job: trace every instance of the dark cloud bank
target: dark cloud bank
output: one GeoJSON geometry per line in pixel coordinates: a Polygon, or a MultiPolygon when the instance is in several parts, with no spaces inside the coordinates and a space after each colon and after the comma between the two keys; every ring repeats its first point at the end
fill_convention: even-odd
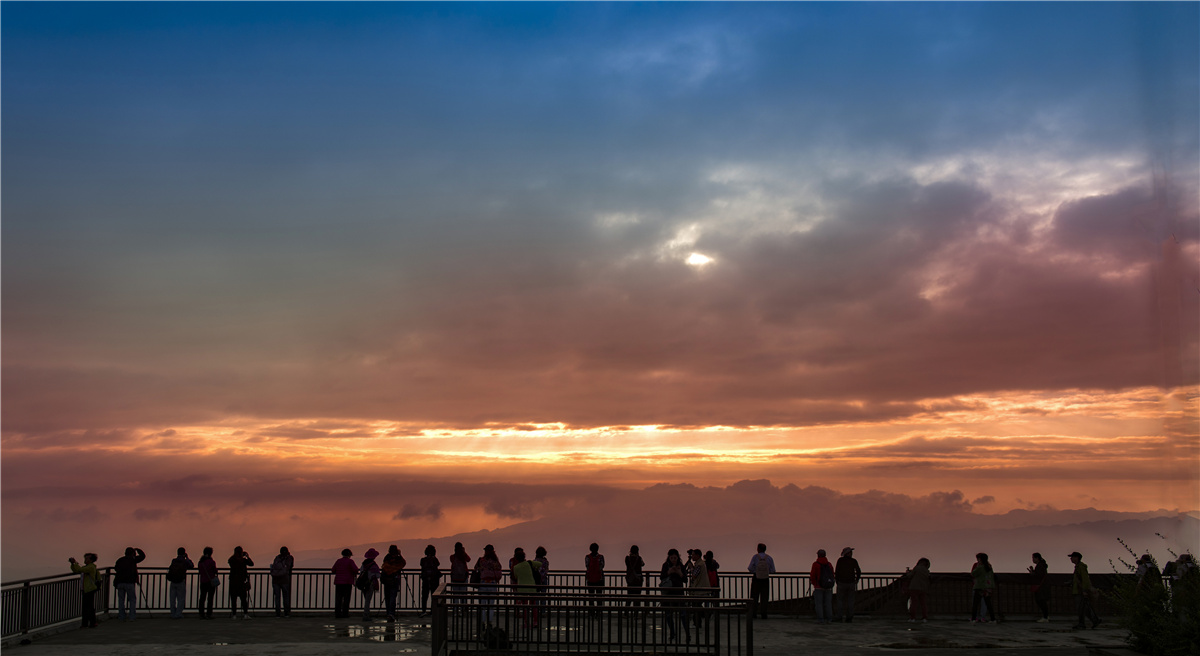
{"type": "MultiPolygon", "coordinates": [[[[600,541],[610,562],[619,563],[631,544],[638,544],[648,563],[654,565],[671,547],[713,549],[726,568],[741,571],[759,541],[767,542],[782,568],[806,571],[818,548],[834,551],[853,545],[865,568],[875,571],[897,571],[914,564],[919,557],[929,557],[940,572],[968,570],[976,552],[985,551],[999,567],[1022,572],[1034,550],[1045,554],[1058,572],[1068,569],[1066,554],[1076,550],[1086,552],[1097,571],[1106,571],[1106,560],[1126,555],[1116,538],[1121,538],[1138,549],[1185,551],[1200,541],[1200,517],[1175,511],[1128,513],[1092,509],[1058,510],[1048,506],[993,515],[980,515],[959,491],[941,492],[919,497],[873,491],[861,494],[844,494],[821,487],[774,486],[762,480],[744,481],[725,488],[662,484],[642,490],[615,492],[605,498],[581,497],[564,506],[546,500],[530,502],[547,515],[497,530],[425,539],[400,539],[355,546],[358,554],[368,547],[397,543],[406,554],[418,555],[431,542],[445,555],[460,540],[476,555],[490,542],[504,555],[519,545],[529,551],[539,545],[546,546],[558,569],[580,569],[589,542],[600,541]]],[[[303,552],[299,557],[305,565],[324,566],[343,546],[330,544],[329,549],[303,552]]]]}

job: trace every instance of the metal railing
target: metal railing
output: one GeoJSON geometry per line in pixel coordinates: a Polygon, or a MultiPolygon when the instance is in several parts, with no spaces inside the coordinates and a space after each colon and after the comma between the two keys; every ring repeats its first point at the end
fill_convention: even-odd
{"type": "Polygon", "coordinates": [[[522,653],[634,653],[685,654],[742,656],[753,654],[753,616],[749,600],[713,597],[707,588],[694,590],[638,588],[635,595],[628,587],[544,586],[535,594],[517,594],[511,585],[483,586],[456,584],[442,586],[435,595],[432,635],[433,656],[445,656],[510,649],[522,653]]]}
{"type": "MultiPolygon", "coordinates": [[[[8,582],[0,585],[0,613],[4,639],[80,619],[81,609],[78,574],[67,574],[8,582]]],[[[907,592],[902,573],[873,573],[864,574],[857,587],[854,612],[862,614],[904,615],[907,592]]],[[[332,612],[334,605],[333,574],[326,568],[295,568],[291,581],[291,606],[294,613],[332,612]]],[[[768,613],[798,615],[812,613],[809,573],[785,572],[770,576],[768,613]]],[[[969,614],[973,585],[969,574],[934,574],[927,597],[930,615],[969,614]]],[[[992,600],[1000,617],[1037,614],[1026,574],[996,574],[997,590],[992,600]]],[[[155,612],[169,609],[166,567],[140,567],[139,608],[155,612]]],[[[248,595],[251,611],[273,611],[271,578],[266,568],[250,569],[251,584],[248,595]]],[[[1072,614],[1075,606],[1070,594],[1070,574],[1048,574],[1047,584],[1051,590],[1050,611],[1057,614],[1072,614]]],[[[419,570],[403,570],[397,602],[398,611],[415,611],[421,609],[419,570]]],[[[752,575],[746,572],[722,573],[719,579],[719,597],[725,599],[749,599],[752,575]]],[[[95,599],[97,613],[103,615],[116,605],[110,568],[104,568],[101,588],[95,599]]],[[[547,584],[570,588],[585,587],[585,571],[551,571],[547,584]]],[[[198,576],[194,570],[187,574],[187,610],[195,612],[199,595],[198,576]]],[[[221,571],[222,585],[217,588],[215,608],[229,611],[227,571],[221,571]]],[[[1101,591],[1112,589],[1119,574],[1093,574],[1090,579],[1101,591]]],[[[605,575],[605,587],[617,593],[626,588],[624,574],[610,573],[605,575]]],[[[352,595],[352,610],[362,611],[362,595],[356,592],[352,595]]],[[[372,600],[372,608],[382,608],[383,598],[377,593],[372,600]]],[[[647,571],[646,582],[655,583],[657,572],[647,571]]],[[[1102,596],[1097,611],[1106,612],[1102,596]]]]}
{"type": "MultiPolygon", "coordinates": [[[[80,578],[78,574],[69,574],[34,578],[3,584],[0,588],[0,620],[4,638],[67,622],[79,622],[82,615],[82,597],[80,591],[80,578]]],[[[100,589],[95,595],[95,610],[98,615],[108,611],[109,569],[104,569],[100,589]]]]}

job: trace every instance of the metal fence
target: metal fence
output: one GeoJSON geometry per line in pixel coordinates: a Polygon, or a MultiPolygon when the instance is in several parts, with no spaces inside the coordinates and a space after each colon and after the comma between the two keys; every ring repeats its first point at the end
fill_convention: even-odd
{"type": "Polygon", "coordinates": [[[441,587],[435,597],[432,642],[434,656],[449,656],[509,649],[522,653],[698,654],[708,656],[741,656],[753,654],[753,616],[749,600],[712,597],[707,588],[697,597],[678,589],[674,595],[658,588],[638,588],[633,596],[627,587],[546,586],[534,595],[515,594],[510,586],[496,587],[449,585],[441,587]]]}
{"type": "MultiPolygon", "coordinates": [[[[63,623],[80,621],[82,614],[82,602],[79,575],[75,574],[62,575],[36,578],[7,583],[0,586],[0,616],[4,638],[22,634],[41,628],[63,623]]],[[[97,615],[106,612],[109,586],[108,570],[101,570],[105,572],[100,589],[96,594],[95,601],[97,615]]]]}
{"type": "MultiPolygon", "coordinates": [[[[78,574],[66,574],[4,583],[0,588],[0,610],[4,639],[81,618],[81,603],[78,574]]],[[[906,591],[902,573],[872,573],[864,574],[857,587],[854,612],[862,614],[900,615],[905,613],[906,591]]],[[[323,568],[298,568],[293,571],[291,587],[291,610],[301,613],[332,612],[334,605],[333,573],[323,568]]],[[[785,572],[770,576],[770,614],[804,615],[812,612],[809,573],[785,572]]],[[[932,574],[928,602],[931,615],[969,614],[973,582],[968,574],[932,574]]],[[[1038,612],[1028,585],[1028,575],[996,573],[998,589],[993,599],[999,617],[1032,616],[1038,612]]],[[[169,609],[166,567],[140,567],[139,608],[155,612],[169,609]]],[[[248,596],[252,612],[273,612],[271,578],[266,568],[250,569],[251,584],[248,596]]],[[[1051,593],[1051,613],[1072,614],[1075,606],[1070,594],[1071,574],[1051,574],[1047,580],[1051,593]]],[[[398,611],[415,611],[421,608],[418,570],[404,570],[397,602],[398,611]]],[[[750,597],[750,573],[722,573],[719,579],[719,596],[724,599],[744,599],[750,597]]],[[[96,612],[101,615],[115,606],[110,568],[105,568],[102,587],[96,596],[96,612]]],[[[548,585],[570,588],[585,587],[585,571],[550,572],[548,585]]],[[[187,575],[187,610],[195,612],[200,591],[197,574],[193,571],[187,575]]],[[[216,608],[229,611],[227,572],[221,572],[222,585],[217,588],[216,608]]],[[[1093,574],[1091,580],[1102,592],[1113,589],[1119,574],[1093,574]]],[[[615,592],[625,589],[624,574],[609,573],[605,578],[605,586],[615,592]]],[[[361,611],[363,598],[356,592],[352,597],[352,610],[361,611]]],[[[1101,596],[1097,611],[1106,613],[1105,596],[1101,596]]],[[[377,593],[372,606],[381,609],[383,601],[377,593]]],[[[649,580],[654,580],[654,573],[649,571],[649,580]]]]}

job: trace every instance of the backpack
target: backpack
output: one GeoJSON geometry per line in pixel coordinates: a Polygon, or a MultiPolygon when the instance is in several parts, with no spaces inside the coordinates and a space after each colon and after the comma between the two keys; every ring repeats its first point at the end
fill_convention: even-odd
{"type": "Polygon", "coordinates": [[[356,589],[362,591],[366,591],[370,586],[370,577],[369,568],[366,562],[372,562],[367,560],[363,565],[357,578],[354,584],[356,589]]]}
{"type": "Polygon", "coordinates": [[[600,554],[588,554],[586,561],[587,565],[586,574],[586,582],[593,584],[603,583],[604,579],[600,554]]]}
{"type": "Polygon", "coordinates": [[[482,635],[484,646],[490,650],[506,650],[511,648],[511,644],[508,638],[506,631],[500,627],[488,626],[484,631],[482,635]]]}
{"type": "Polygon", "coordinates": [[[769,578],[770,570],[770,562],[765,553],[763,554],[759,554],[756,562],[755,573],[755,579],[765,579],[769,578]]]}
{"type": "Polygon", "coordinates": [[[536,585],[544,585],[546,582],[543,575],[543,566],[541,562],[535,559],[527,561],[529,564],[532,576],[536,585]]]}
{"type": "Polygon", "coordinates": [[[833,566],[826,562],[820,564],[818,583],[819,587],[823,589],[830,589],[836,586],[836,581],[833,566]]]}
{"type": "Polygon", "coordinates": [[[176,583],[180,583],[185,580],[187,568],[187,562],[179,558],[175,558],[171,563],[166,574],[166,579],[171,582],[176,583]]]}
{"type": "Polygon", "coordinates": [[[277,557],[270,566],[269,572],[272,577],[285,577],[288,573],[288,568],[285,560],[281,558],[277,557]]]}

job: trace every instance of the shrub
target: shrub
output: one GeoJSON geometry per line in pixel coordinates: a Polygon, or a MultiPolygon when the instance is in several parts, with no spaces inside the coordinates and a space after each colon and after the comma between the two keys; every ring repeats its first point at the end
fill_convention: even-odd
{"type": "MultiPolygon", "coordinates": [[[[1138,567],[1122,558],[1117,558],[1125,571],[1118,570],[1117,565],[1110,560],[1114,572],[1121,574],[1113,591],[1115,604],[1121,614],[1121,623],[1129,632],[1127,639],[1131,647],[1137,651],[1155,656],[1200,656],[1200,572],[1194,566],[1178,577],[1171,576],[1169,587],[1164,585],[1161,575],[1153,575],[1154,569],[1140,580],[1134,574],[1138,567]]],[[[1118,537],[1118,542],[1137,560],[1137,553],[1118,537]]],[[[1151,555],[1151,562],[1158,571],[1158,560],[1151,555]]],[[[1177,558],[1177,554],[1167,548],[1168,553],[1177,558]]],[[[1155,533],[1159,538],[1166,539],[1161,534],[1155,533]]]]}

